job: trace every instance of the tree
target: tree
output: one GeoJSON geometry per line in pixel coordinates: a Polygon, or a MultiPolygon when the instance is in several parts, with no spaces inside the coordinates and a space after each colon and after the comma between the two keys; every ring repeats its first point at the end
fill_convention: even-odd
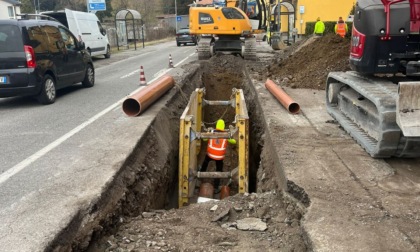
{"type": "Polygon", "coordinates": [[[56,10],[56,5],[57,7],[58,2],[53,0],[39,0],[39,5],[40,9],[37,11],[49,11],[56,10]]]}
{"type": "Polygon", "coordinates": [[[161,6],[157,1],[142,0],[138,0],[133,4],[132,8],[138,11],[141,15],[141,17],[144,23],[148,24],[149,27],[156,24],[157,20],[156,17],[159,13],[161,6]]]}
{"type": "MultiPolygon", "coordinates": [[[[67,8],[72,10],[81,11],[87,11],[87,6],[86,1],[82,0],[59,0],[55,7],[56,9],[54,10],[57,10],[67,8]]],[[[56,2],[55,0],[54,2],[56,2]]]]}
{"type": "MultiPolygon", "coordinates": [[[[176,0],[177,4],[177,14],[180,15],[188,15],[189,13],[189,6],[187,6],[193,2],[190,0],[176,0]]],[[[163,7],[164,5],[163,12],[165,14],[175,14],[175,0],[163,0],[163,7]]]]}
{"type": "Polygon", "coordinates": [[[105,1],[106,3],[106,10],[104,11],[100,11],[96,12],[96,13],[97,16],[102,23],[103,19],[103,18],[108,17],[112,17],[113,15],[113,9],[111,4],[111,0],[107,0],[105,1]]]}
{"type": "Polygon", "coordinates": [[[129,9],[130,3],[132,1],[126,0],[114,0],[115,3],[116,1],[116,5],[117,9],[116,7],[117,10],[124,9],[129,9]]]}
{"type": "Polygon", "coordinates": [[[350,15],[354,15],[355,13],[356,5],[353,5],[353,6],[350,11],[349,14],[350,15]]]}
{"type": "Polygon", "coordinates": [[[35,13],[34,2],[30,0],[21,0],[21,13],[35,13]]]}

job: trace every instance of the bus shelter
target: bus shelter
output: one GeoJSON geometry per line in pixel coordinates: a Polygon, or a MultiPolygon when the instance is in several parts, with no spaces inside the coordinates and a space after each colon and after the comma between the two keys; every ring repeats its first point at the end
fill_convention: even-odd
{"type": "Polygon", "coordinates": [[[144,35],[143,22],[140,14],[138,11],[130,9],[122,9],[124,10],[119,10],[115,16],[115,22],[117,38],[117,44],[118,50],[123,47],[129,48],[130,41],[134,42],[134,47],[136,51],[137,48],[137,42],[141,37],[143,41],[143,48],[144,46],[144,35]]]}
{"type": "Polygon", "coordinates": [[[281,3],[273,5],[271,9],[270,28],[270,34],[271,42],[273,49],[279,49],[277,45],[282,39],[285,35],[286,39],[284,42],[288,45],[290,45],[290,38],[293,37],[292,31],[294,30],[295,26],[295,9],[294,5],[289,2],[281,2],[281,3]]]}

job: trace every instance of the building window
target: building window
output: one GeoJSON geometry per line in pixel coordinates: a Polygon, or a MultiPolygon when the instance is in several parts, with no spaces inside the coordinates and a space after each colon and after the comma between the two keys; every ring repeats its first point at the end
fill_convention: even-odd
{"type": "Polygon", "coordinates": [[[14,18],[14,11],[13,6],[8,6],[8,13],[10,18],[14,18]]]}

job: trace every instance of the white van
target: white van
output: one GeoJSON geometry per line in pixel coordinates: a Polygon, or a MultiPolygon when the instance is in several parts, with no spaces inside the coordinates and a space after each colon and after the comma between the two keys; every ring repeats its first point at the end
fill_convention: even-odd
{"type": "Polygon", "coordinates": [[[106,30],[102,26],[99,21],[99,20],[95,14],[85,12],[75,11],[68,9],[66,9],[63,11],[44,12],[40,14],[42,14],[50,16],[56,19],[67,27],[68,27],[71,32],[85,43],[86,48],[91,55],[92,56],[96,56],[103,55],[107,58],[110,58],[111,53],[108,38],[106,34],[106,30]]]}

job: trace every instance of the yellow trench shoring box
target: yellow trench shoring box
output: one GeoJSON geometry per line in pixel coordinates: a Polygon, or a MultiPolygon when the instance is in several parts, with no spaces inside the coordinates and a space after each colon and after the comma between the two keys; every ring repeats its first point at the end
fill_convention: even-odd
{"type": "Polygon", "coordinates": [[[238,151],[238,159],[237,176],[231,176],[237,179],[238,189],[238,193],[243,193],[248,192],[249,164],[249,139],[248,135],[249,129],[249,120],[248,113],[243,92],[241,89],[233,89],[232,99],[228,101],[205,101],[204,98],[205,89],[201,88],[196,90],[191,94],[189,102],[180,119],[179,150],[179,179],[178,202],[179,207],[185,206],[191,203],[190,200],[193,196],[198,172],[197,157],[200,151],[201,143],[201,139],[204,134],[208,138],[212,138],[208,132],[202,132],[203,112],[203,102],[209,105],[225,105],[235,107],[235,114],[234,127],[231,127],[227,132],[219,133],[220,138],[232,138],[236,140],[238,151]]]}

